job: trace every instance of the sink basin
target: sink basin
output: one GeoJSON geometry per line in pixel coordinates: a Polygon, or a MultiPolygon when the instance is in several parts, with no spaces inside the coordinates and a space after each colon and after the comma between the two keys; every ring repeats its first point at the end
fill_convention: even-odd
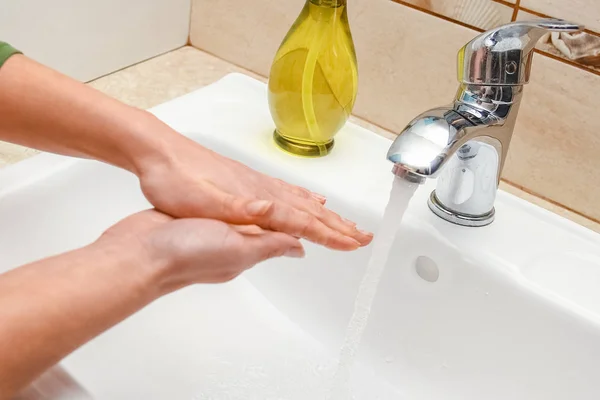
{"type": "MultiPolygon", "coordinates": [[[[600,242],[599,235],[506,193],[498,193],[496,221],[487,228],[456,227],[432,215],[425,201],[436,183],[430,181],[418,189],[405,216],[378,291],[352,374],[352,389],[356,399],[488,399],[590,399],[599,397],[598,361],[600,357],[600,242]]],[[[343,254],[307,244],[307,257],[302,260],[278,259],[263,263],[229,284],[192,286],[159,300],[74,352],[61,365],[97,399],[307,400],[325,398],[371,248],[343,254]]],[[[369,230],[378,228],[392,183],[391,165],[384,158],[391,141],[349,123],[340,133],[333,153],[322,159],[301,159],[281,152],[271,142],[273,127],[267,105],[265,85],[241,74],[233,74],[212,85],[150,110],[172,127],[208,147],[262,171],[327,195],[330,207],[369,230]]],[[[149,206],[140,191],[134,175],[97,162],[43,154],[0,171],[0,272],[33,260],[87,244],[117,220],[149,206]]]]}

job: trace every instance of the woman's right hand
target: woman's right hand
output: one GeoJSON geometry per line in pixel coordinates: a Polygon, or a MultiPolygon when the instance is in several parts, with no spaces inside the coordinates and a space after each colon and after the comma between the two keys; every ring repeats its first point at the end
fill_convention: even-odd
{"type": "Polygon", "coordinates": [[[218,283],[230,281],[259,262],[279,256],[304,257],[304,248],[297,238],[280,232],[266,231],[256,226],[237,226],[210,219],[174,219],[155,210],[147,210],[128,217],[107,230],[96,243],[101,245],[113,243],[121,247],[125,242],[138,250],[143,264],[156,269],[153,274],[158,273],[161,292],[170,292],[194,283],[218,283]]]}
{"type": "Polygon", "coordinates": [[[211,219],[174,219],[155,210],[147,210],[124,219],[109,229],[95,242],[88,246],[41,260],[0,274],[0,400],[9,399],[72,351],[163,295],[195,283],[215,283],[229,281],[260,261],[279,256],[303,257],[304,253],[302,245],[297,238],[284,233],[267,231],[253,226],[235,226],[211,219]]]}

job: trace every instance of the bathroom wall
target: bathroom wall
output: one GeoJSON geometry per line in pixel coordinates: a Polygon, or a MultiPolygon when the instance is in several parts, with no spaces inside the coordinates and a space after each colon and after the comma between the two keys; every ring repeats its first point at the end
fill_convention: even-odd
{"type": "Polygon", "coordinates": [[[33,58],[60,71],[80,80],[87,81],[184,45],[188,41],[190,10],[190,0],[51,0],[0,0],[0,40],[9,42],[33,58]]]}
{"type": "MultiPolygon", "coordinates": [[[[350,19],[359,59],[360,86],[355,115],[395,132],[399,132],[412,117],[428,108],[449,102],[456,91],[456,53],[459,48],[481,31],[510,21],[548,16],[570,19],[585,24],[588,29],[583,37],[548,37],[540,44],[534,59],[531,83],[527,86],[503,179],[534,194],[594,219],[600,221],[600,163],[600,119],[597,115],[600,104],[600,3],[596,0],[514,0],[510,1],[474,0],[348,0],[350,19]]],[[[283,37],[304,4],[304,0],[193,0],[190,40],[193,45],[264,76],[268,75],[270,63],[283,37]]]]}

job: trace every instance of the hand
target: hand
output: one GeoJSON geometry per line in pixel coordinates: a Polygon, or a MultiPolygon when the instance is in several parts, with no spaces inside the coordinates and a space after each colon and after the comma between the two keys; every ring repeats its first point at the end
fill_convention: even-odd
{"type": "Polygon", "coordinates": [[[109,229],[95,242],[85,247],[34,262],[0,275],[0,385],[0,399],[9,399],[65,356],[97,335],[113,326],[161,296],[195,283],[216,283],[230,280],[262,260],[283,255],[301,257],[305,253],[298,239],[284,233],[264,231],[256,226],[233,226],[216,220],[198,219],[174,219],[155,210],[148,210],[129,217],[109,229]]]}
{"type": "Polygon", "coordinates": [[[132,243],[126,247],[136,248],[140,244],[145,263],[161,271],[159,280],[165,291],[169,292],[194,283],[219,283],[229,281],[261,261],[280,256],[304,257],[304,249],[298,239],[283,233],[266,231],[256,226],[235,226],[217,220],[201,219],[174,219],[155,210],[147,210],[124,219],[106,231],[96,243],[100,245],[114,243],[119,244],[132,243]]]}
{"type": "Polygon", "coordinates": [[[11,57],[3,66],[0,81],[0,140],[61,154],[96,159],[128,170],[136,174],[140,179],[143,192],[155,208],[174,217],[211,218],[238,225],[254,224],[266,229],[305,238],[334,249],[351,250],[369,244],[373,235],[357,230],[353,223],[344,220],[323,206],[324,199],[306,190],[263,175],[239,163],[216,154],[179,134],[148,112],[129,107],[84,85],[36,63],[24,56],[11,57]]]}
{"type": "Polygon", "coordinates": [[[358,230],[355,224],[346,220],[324,207],[325,198],[307,190],[264,175],[240,163],[217,154],[182,136],[170,151],[174,156],[170,160],[158,162],[154,159],[140,175],[141,187],[148,200],[159,210],[175,217],[201,217],[221,220],[233,224],[253,224],[272,231],[277,231],[300,237],[336,250],[353,250],[371,243],[372,234],[358,230]]]}

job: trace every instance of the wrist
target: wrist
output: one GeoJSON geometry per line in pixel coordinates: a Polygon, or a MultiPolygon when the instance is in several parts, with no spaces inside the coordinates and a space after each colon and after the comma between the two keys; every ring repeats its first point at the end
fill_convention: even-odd
{"type": "Polygon", "coordinates": [[[165,260],[153,256],[143,242],[137,237],[133,236],[129,238],[112,238],[103,236],[95,242],[81,249],[86,258],[97,260],[106,260],[105,265],[115,273],[119,275],[121,281],[127,281],[132,294],[140,297],[150,302],[165,294],[163,287],[164,276],[168,266],[165,260]]]}
{"type": "Polygon", "coordinates": [[[139,177],[158,167],[171,164],[175,161],[176,149],[179,145],[187,139],[152,114],[146,111],[135,109],[139,114],[138,118],[134,118],[130,126],[130,136],[132,139],[128,145],[127,156],[127,165],[123,167],[139,177]]]}

